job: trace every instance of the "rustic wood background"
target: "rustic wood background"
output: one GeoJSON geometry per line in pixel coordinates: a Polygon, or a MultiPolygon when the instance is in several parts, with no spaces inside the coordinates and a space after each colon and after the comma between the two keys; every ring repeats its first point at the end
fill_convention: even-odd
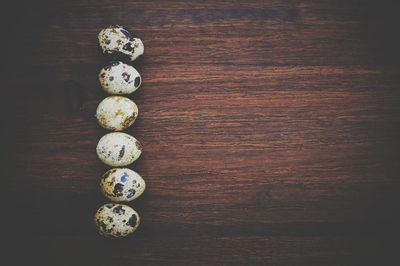
{"type": "Polygon", "coordinates": [[[1,215],[9,224],[4,230],[16,254],[13,259],[55,265],[249,265],[387,265],[398,246],[400,189],[399,175],[400,123],[400,52],[398,7],[388,2],[336,1],[121,1],[31,2],[2,9],[8,14],[2,37],[4,63],[2,73],[2,149],[4,153],[2,171],[7,215],[1,215]],[[105,240],[98,236],[92,223],[93,214],[100,205],[107,202],[99,191],[99,178],[107,168],[96,158],[95,147],[99,138],[106,132],[97,125],[94,115],[97,104],[106,96],[98,85],[97,74],[106,61],[98,49],[97,33],[108,24],[121,24],[135,32],[145,42],[145,56],[134,64],[145,79],[141,89],[131,96],[140,108],[139,120],[126,131],[142,141],[144,153],[132,168],[142,174],[148,185],[145,195],[131,204],[141,215],[142,225],[132,237],[118,241],[105,240]]]}

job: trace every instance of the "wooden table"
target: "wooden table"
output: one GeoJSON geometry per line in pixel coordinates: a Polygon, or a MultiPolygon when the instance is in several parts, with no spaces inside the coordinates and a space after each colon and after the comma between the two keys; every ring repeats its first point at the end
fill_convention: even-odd
{"type": "Polygon", "coordinates": [[[8,26],[4,25],[2,41],[6,46],[2,74],[2,107],[3,189],[9,198],[4,202],[8,215],[2,218],[10,223],[3,230],[19,242],[13,259],[55,265],[298,265],[387,265],[398,246],[400,189],[399,185],[400,87],[398,9],[393,5],[360,1],[91,1],[39,2],[15,5],[6,11],[9,15],[8,26]],[[148,182],[145,194],[131,204],[141,215],[142,223],[139,230],[129,238],[113,241],[98,237],[92,222],[94,211],[107,201],[100,192],[99,179],[107,168],[96,158],[95,147],[100,137],[107,132],[97,125],[94,115],[97,105],[106,95],[100,88],[97,77],[100,68],[107,62],[98,49],[97,33],[108,24],[121,24],[135,32],[145,42],[145,56],[135,65],[145,80],[140,90],[130,96],[139,106],[140,117],[128,131],[142,142],[145,153],[131,166],[148,182]]]}

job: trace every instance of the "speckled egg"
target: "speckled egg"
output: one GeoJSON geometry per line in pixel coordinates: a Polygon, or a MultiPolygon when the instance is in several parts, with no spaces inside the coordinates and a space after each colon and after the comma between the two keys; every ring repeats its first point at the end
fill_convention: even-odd
{"type": "Polygon", "coordinates": [[[133,61],[144,53],[144,46],[142,41],[133,34],[123,27],[118,25],[115,25],[102,29],[98,35],[99,44],[104,54],[109,55],[114,58],[123,59],[133,61]]]}
{"type": "Polygon", "coordinates": [[[114,133],[109,133],[103,136],[99,141],[96,148],[97,154],[100,160],[107,165],[117,167],[127,166],[137,160],[142,152],[142,148],[140,142],[132,136],[128,134],[120,132],[112,132],[114,133]]]}
{"type": "Polygon", "coordinates": [[[106,172],[103,176],[100,183],[103,194],[108,198],[113,201],[118,202],[128,202],[133,200],[139,197],[144,191],[146,187],[145,181],[139,174],[132,170],[127,168],[114,168],[106,172]]]}
{"type": "Polygon", "coordinates": [[[140,218],[137,212],[130,207],[126,205],[109,203],[102,206],[98,209],[95,215],[94,220],[96,226],[99,233],[104,236],[113,238],[126,236],[134,232],[138,227],[140,223],[140,218]]]}
{"type": "Polygon", "coordinates": [[[128,98],[120,96],[110,96],[101,101],[97,108],[96,117],[100,125],[104,128],[115,131],[120,131],[125,129],[132,125],[136,119],[138,115],[138,109],[136,104],[128,98]]]}
{"type": "Polygon", "coordinates": [[[129,65],[123,63],[119,61],[113,61],[106,66],[102,68],[99,74],[99,81],[102,87],[107,93],[112,94],[118,95],[129,94],[133,92],[139,88],[141,84],[142,80],[140,75],[138,71],[133,67],[129,65]]]}

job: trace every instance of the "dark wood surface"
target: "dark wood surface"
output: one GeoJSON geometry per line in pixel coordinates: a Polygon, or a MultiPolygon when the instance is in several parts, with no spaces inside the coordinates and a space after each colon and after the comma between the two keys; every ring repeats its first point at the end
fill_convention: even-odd
{"type": "Polygon", "coordinates": [[[1,218],[9,223],[5,230],[16,254],[12,259],[56,265],[273,265],[388,265],[396,253],[399,220],[400,76],[400,53],[398,8],[392,3],[356,1],[67,1],[63,3],[31,1],[25,4],[16,4],[5,10],[9,16],[2,39],[5,62],[2,71],[2,150],[4,154],[2,172],[7,212],[1,218]],[[117,241],[105,240],[98,236],[92,223],[93,214],[100,205],[107,202],[99,191],[99,179],[107,168],[96,158],[95,147],[99,138],[106,132],[97,125],[94,115],[98,102],[106,96],[97,82],[98,71],[107,62],[98,49],[97,33],[108,24],[122,24],[141,37],[145,45],[145,56],[135,65],[145,80],[140,90],[130,96],[138,105],[140,112],[138,121],[126,131],[142,141],[144,153],[132,167],[144,177],[147,183],[146,193],[131,205],[141,214],[141,228],[129,238],[117,241]]]}

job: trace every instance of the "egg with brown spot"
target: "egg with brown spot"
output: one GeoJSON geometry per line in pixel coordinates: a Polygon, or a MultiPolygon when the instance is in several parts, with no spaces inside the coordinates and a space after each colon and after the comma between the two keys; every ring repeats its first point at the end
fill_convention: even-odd
{"type": "Polygon", "coordinates": [[[145,181],[139,174],[132,170],[127,168],[114,168],[106,172],[103,176],[100,183],[101,189],[104,195],[111,200],[117,202],[128,202],[133,200],[139,197],[145,191],[146,185],[145,181]]]}
{"type": "Polygon", "coordinates": [[[144,47],[143,42],[132,33],[125,28],[121,26],[117,25],[113,25],[106,28],[102,29],[98,35],[99,44],[104,54],[108,55],[113,58],[123,59],[124,60],[133,61],[144,53],[144,47]]]}
{"type": "Polygon", "coordinates": [[[100,139],[97,145],[96,150],[97,154],[99,158],[104,164],[115,167],[119,167],[126,166],[132,163],[140,157],[142,150],[141,146],[139,141],[132,136],[128,134],[120,132],[113,132],[105,135],[100,139]]]}
{"type": "Polygon", "coordinates": [[[137,90],[140,86],[142,82],[141,76],[137,70],[134,67],[119,61],[115,61],[108,64],[108,65],[102,68],[98,76],[99,80],[101,86],[107,93],[117,95],[129,94],[137,90]]]}
{"type": "Polygon", "coordinates": [[[100,207],[95,214],[94,218],[94,222],[96,226],[98,232],[103,236],[113,238],[123,237],[133,233],[137,229],[140,224],[140,219],[139,215],[135,210],[130,207],[126,205],[120,204],[109,203],[100,207]]]}
{"type": "Polygon", "coordinates": [[[138,115],[138,108],[136,104],[128,98],[120,96],[110,96],[101,101],[97,108],[96,113],[96,117],[100,125],[104,128],[115,131],[120,131],[125,129],[132,125],[135,121],[138,115]]]}

